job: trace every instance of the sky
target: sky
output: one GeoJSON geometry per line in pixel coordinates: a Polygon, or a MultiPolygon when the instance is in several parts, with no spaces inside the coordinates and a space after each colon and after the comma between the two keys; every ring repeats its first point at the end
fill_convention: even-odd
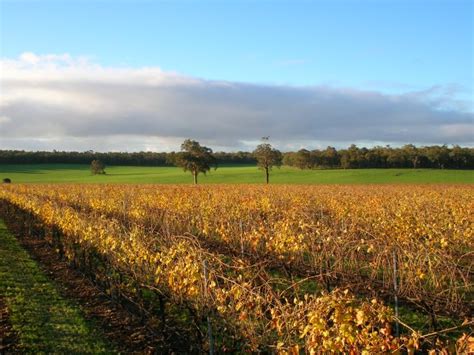
{"type": "Polygon", "coordinates": [[[54,150],[139,151],[144,150],[163,151],[178,150],[183,139],[192,138],[216,150],[252,150],[262,136],[270,136],[270,142],[282,150],[323,148],[327,146],[345,147],[353,143],[360,145],[447,144],[474,146],[474,65],[473,28],[474,0],[332,0],[308,1],[262,0],[194,1],[54,0],[0,0],[0,149],[54,150]]]}

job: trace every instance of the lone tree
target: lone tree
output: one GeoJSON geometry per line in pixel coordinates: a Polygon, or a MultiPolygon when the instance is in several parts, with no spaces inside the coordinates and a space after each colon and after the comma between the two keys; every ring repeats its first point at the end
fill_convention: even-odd
{"type": "Polygon", "coordinates": [[[217,170],[217,160],[212,153],[212,149],[200,145],[200,143],[194,140],[186,139],[181,146],[181,152],[177,153],[175,159],[175,165],[182,167],[184,171],[189,171],[192,173],[194,184],[198,184],[198,174],[201,173],[205,174],[213,167],[217,170]]]}
{"type": "Polygon", "coordinates": [[[272,169],[273,166],[281,167],[282,163],[282,153],[278,150],[273,148],[268,142],[269,137],[263,137],[262,139],[265,143],[260,144],[253,152],[253,154],[257,161],[257,166],[261,169],[265,171],[266,181],[267,185],[269,182],[269,173],[272,169]]]}
{"type": "Polygon", "coordinates": [[[9,178],[3,178],[3,183],[6,184],[10,184],[11,183],[11,179],[9,178]]]}
{"type": "Polygon", "coordinates": [[[90,165],[91,173],[94,175],[103,174],[107,173],[105,171],[105,166],[101,161],[96,159],[91,162],[91,167],[90,165]]]}

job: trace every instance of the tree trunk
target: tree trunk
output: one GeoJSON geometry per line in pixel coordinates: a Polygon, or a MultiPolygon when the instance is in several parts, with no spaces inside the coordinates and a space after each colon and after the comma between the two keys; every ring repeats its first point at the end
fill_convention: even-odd
{"type": "Polygon", "coordinates": [[[193,172],[193,176],[194,184],[198,184],[198,182],[197,178],[198,174],[197,172],[193,172]]]}
{"type": "Polygon", "coordinates": [[[266,184],[269,184],[269,169],[267,168],[265,168],[266,180],[266,184]]]}

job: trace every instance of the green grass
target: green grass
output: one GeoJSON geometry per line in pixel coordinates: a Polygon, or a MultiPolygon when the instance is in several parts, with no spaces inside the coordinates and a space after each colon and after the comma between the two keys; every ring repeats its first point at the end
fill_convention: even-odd
{"type": "Polygon", "coordinates": [[[18,337],[18,350],[23,353],[111,353],[110,347],[99,336],[96,330],[83,317],[78,307],[61,297],[55,286],[45,275],[35,262],[7,230],[4,223],[0,219],[0,294],[9,310],[12,327],[18,337]]]}
{"type": "MultiPolygon", "coordinates": [[[[175,183],[192,183],[191,174],[183,172],[181,168],[171,167],[139,167],[111,166],[106,168],[107,175],[101,176],[92,176],[88,165],[60,164],[45,164],[41,165],[0,165],[0,179],[8,177],[15,183],[158,183],[162,184],[175,183]]],[[[474,170],[402,169],[352,169],[344,170],[340,169],[326,170],[301,170],[289,167],[283,167],[280,169],[274,168],[270,177],[270,183],[319,184],[352,184],[387,183],[474,183],[474,170]]],[[[223,166],[204,175],[199,175],[199,183],[264,183],[264,174],[254,166],[223,166]]]]}

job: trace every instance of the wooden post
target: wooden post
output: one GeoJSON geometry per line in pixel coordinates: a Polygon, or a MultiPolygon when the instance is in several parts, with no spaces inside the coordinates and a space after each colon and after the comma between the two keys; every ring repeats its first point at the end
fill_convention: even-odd
{"type": "MultiPolygon", "coordinates": [[[[394,297],[395,315],[397,319],[398,319],[399,318],[399,314],[398,293],[398,267],[396,250],[394,250],[393,253],[393,277],[394,297]]],[[[400,333],[399,329],[399,325],[398,320],[397,320],[395,325],[396,327],[396,335],[398,338],[400,333]]]]}
{"type": "Polygon", "coordinates": [[[241,219],[240,221],[240,243],[241,255],[243,258],[244,254],[244,239],[243,224],[241,219]]]}
{"type": "MultiPolygon", "coordinates": [[[[209,345],[209,354],[212,355],[214,354],[214,341],[212,331],[212,326],[210,316],[208,312],[207,318],[207,322],[209,345]]],[[[207,286],[208,282],[208,276],[207,265],[206,260],[203,260],[204,281],[204,291],[205,297],[207,300],[208,292],[207,286]]]]}

